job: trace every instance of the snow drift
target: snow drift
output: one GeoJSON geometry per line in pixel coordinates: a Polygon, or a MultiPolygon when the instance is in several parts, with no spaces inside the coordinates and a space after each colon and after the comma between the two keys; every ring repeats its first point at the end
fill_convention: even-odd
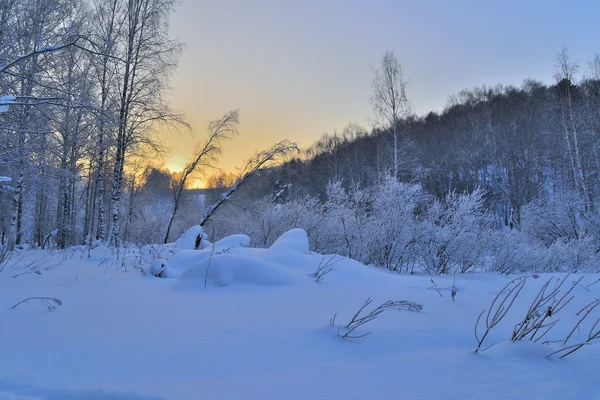
{"type": "Polygon", "coordinates": [[[236,283],[242,283],[254,285],[287,285],[298,281],[299,277],[295,275],[290,271],[282,267],[267,261],[245,256],[225,254],[205,258],[181,274],[174,286],[180,289],[199,289],[203,288],[205,281],[208,286],[226,286],[236,283]]]}

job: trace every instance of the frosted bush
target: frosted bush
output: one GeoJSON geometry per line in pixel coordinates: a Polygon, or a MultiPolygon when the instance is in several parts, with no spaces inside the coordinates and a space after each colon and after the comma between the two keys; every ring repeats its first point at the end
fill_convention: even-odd
{"type": "Polygon", "coordinates": [[[491,227],[491,217],[483,210],[483,191],[479,188],[469,194],[461,194],[451,193],[442,201],[435,201],[427,210],[416,229],[417,253],[420,257],[427,272],[440,274],[454,272],[466,272],[472,269],[482,256],[489,244],[492,232],[491,227]]]}
{"type": "Polygon", "coordinates": [[[302,228],[307,232],[311,245],[316,251],[322,251],[320,235],[322,227],[320,225],[323,221],[323,207],[316,198],[308,197],[292,200],[282,204],[276,203],[269,196],[258,200],[250,202],[242,208],[229,205],[219,214],[215,215],[205,231],[212,235],[220,237],[242,232],[250,237],[252,245],[258,247],[269,247],[282,234],[293,228],[302,228]]]}
{"type": "Polygon", "coordinates": [[[499,272],[505,274],[536,272],[540,272],[548,263],[548,248],[531,242],[525,234],[515,229],[512,230],[501,231],[494,233],[494,239],[491,250],[493,260],[492,271],[499,272]]]}
{"type": "Polygon", "coordinates": [[[373,264],[393,270],[398,270],[412,259],[414,255],[414,233],[416,229],[416,211],[419,204],[423,199],[424,195],[420,185],[401,183],[389,177],[373,193],[371,205],[372,209],[365,224],[364,233],[365,252],[363,261],[369,264],[373,264]]]}
{"type": "Polygon", "coordinates": [[[596,254],[596,249],[593,238],[588,235],[578,240],[565,240],[567,239],[558,240],[549,247],[548,252],[548,260],[546,267],[546,272],[577,272],[581,271],[586,272],[598,271],[598,258],[596,254]]]}
{"type": "Polygon", "coordinates": [[[548,201],[535,201],[522,207],[520,228],[526,235],[534,239],[547,246],[551,245],[558,240],[575,240],[579,238],[582,230],[580,214],[577,205],[577,201],[571,197],[559,198],[548,201]]]}

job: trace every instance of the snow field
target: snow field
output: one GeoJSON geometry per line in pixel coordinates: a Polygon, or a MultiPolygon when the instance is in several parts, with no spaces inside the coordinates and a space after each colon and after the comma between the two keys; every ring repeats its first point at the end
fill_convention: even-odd
{"type": "MultiPolygon", "coordinates": [[[[22,261],[0,273],[0,399],[332,399],[599,399],[600,344],[592,345],[564,359],[546,359],[552,347],[530,342],[509,343],[512,328],[547,279],[564,275],[542,275],[537,279],[529,278],[521,299],[485,342],[498,344],[479,354],[472,353],[476,346],[473,330],[477,317],[511,278],[497,274],[471,274],[448,276],[399,275],[337,256],[310,253],[302,230],[287,232],[268,249],[250,248],[243,234],[206,244],[202,250],[186,250],[195,235],[174,245],[139,251],[127,259],[126,269],[104,248],[93,249],[88,261],[86,249],[51,254],[36,250],[21,251],[22,261]],[[424,306],[423,312],[387,311],[359,331],[370,334],[362,339],[341,339],[329,321],[337,313],[336,324],[346,324],[369,296],[376,306],[388,300],[411,300],[424,306]],[[32,301],[10,309],[17,302],[36,295],[60,298],[63,304],[51,313],[40,302],[32,301]],[[131,267],[140,261],[151,272],[151,259],[166,260],[165,280],[131,267]],[[313,274],[324,259],[335,262],[334,270],[316,284],[313,274]],[[33,259],[40,274],[30,273],[11,278],[33,259]],[[454,303],[449,293],[453,284],[459,289],[454,303]],[[430,290],[432,277],[441,291],[430,290]],[[43,269],[60,261],[56,268],[43,269]]],[[[560,313],[561,323],[548,335],[563,338],[577,320],[575,313],[599,295],[599,285],[574,288],[575,299],[560,313]]],[[[588,275],[583,281],[591,283],[600,276],[588,275]]]]}

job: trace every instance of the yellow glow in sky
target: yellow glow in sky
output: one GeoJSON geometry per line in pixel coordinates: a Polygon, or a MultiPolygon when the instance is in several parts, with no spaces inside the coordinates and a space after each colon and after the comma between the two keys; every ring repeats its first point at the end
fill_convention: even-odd
{"type": "Polygon", "coordinates": [[[418,115],[442,110],[449,96],[472,86],[503,84],[518,84],[531,77],[550,84],[555,54],[564,46],[571,46],[574,53],[583,60],[589,60],[600,48],[596,39],[600,36],[600,28],[594,12],[580,13],[581,8],[597,9],[597,3],[588,0],[588,6],[570,7],[549,2],[542,7],[534,1],[511,0],[469,1],[425,0],[421,1],[315,0],[292,1],[284,0],[182,0],[171,20],[171,35],[185,43],[186,48],[171,82],[173,89],[168,98],[174,109],[184,112],[195,131],[165,138],[166,145],[172,147],[173,156],[167,163],[168,168],[178,171],[191,156],[197,142],[205,139],[207,123],[238,107],[241,114],[240,136],[224,144],[218,167],[231,172],[253,153],[287,138],[305,148],[326,132],[340,131],[352,121],[369,128],[369,118],[373,116],[369,100],[373,70],[386,50],[393,50],[403,65],[409,84],[407,95],[418,115]],[[578,21],[572,24],[557,24],[556,21],[578,21]]]}
{"type": "Polygon", "coordinates": [[[181,172],[183,169],[184,164],[185,166],[185,161],[182,157],[181,155],[176,155],[172,157],[165,163],[165,168],[172,172],[181,172]]]}

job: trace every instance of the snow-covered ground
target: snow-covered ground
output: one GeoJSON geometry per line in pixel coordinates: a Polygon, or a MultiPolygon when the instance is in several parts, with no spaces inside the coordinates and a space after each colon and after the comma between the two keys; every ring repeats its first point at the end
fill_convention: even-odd
{"type": "MultiPolygon", "coordinates": [[[[118,262],[107,248],[93,249],[89,259],[86,248],[50,253],[39,250],[20,251],[0,274],[0,399],[462,399],[600,399],[600,343],[589,345],[566,358],[546,357],[556,346],[527,341],[510,343],[512,328],[549,275],[529,278],[521,297],[502,323],[485,339],[487,344],[499,343],[482,353],[475,354],[474,324],[479,314],[512,278],[496,274],[473,274],[432,277],[441,291],[431,290],[431,277],[403,275],[364,266],[352,260],[309,253],[303,232],[295,229],[281,238],[269,249],[249,249],[247,237],[239,234],[211,245],[203,239],[200,250],[193,250],[194,231],[167,250],[146,247],[140,252],[127,252],[118,262]],[[388,300],[411,300],[424,306],[421,312],[388,310],[355,333],[372,333],[359,339],[339,338],[337,325],[344,325],[370,296],[373,300],[367,311],[388,300]],[[16,302],[38,296],[61,299],[53,312],[36,299],[11,308],[16,302]],[[312,275],[321,264],[335,267],[318,284],[312,275]],[[167,276],[161,279],[140,271],[136,265],[167,276]],[[450,297],[453,284],[457,289],[455,301],[450,297]],[[334,327],[329,321],[337,313],[334,327]]],[[[564,337],[577,321],[576,312],[600,294],[600,283],[584,288],[600,277],[589,274],[573,291],[575,299],[560,313],[561,322],[548,335],[548,339],[564,337]]],[[[584,329],[575,334],[584,337],[588,332],[584,329]]]]}

